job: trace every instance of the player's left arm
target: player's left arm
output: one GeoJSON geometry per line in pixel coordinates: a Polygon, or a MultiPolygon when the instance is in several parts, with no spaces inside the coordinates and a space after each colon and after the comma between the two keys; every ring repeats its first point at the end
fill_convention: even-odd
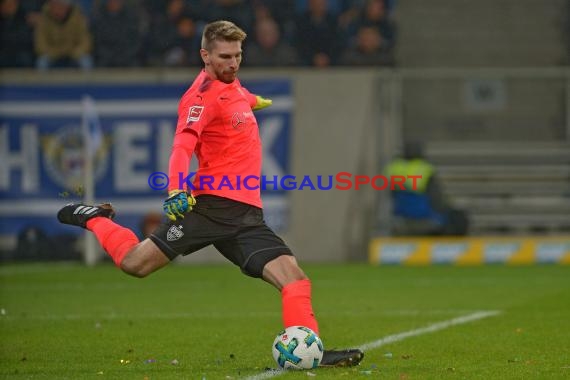
{"type": "Polygon", "coordinates": [[[256,97],[256,102],[255,106],[252,107],[252,110],[255,111],[263,109],[268,107],[272,105],[272,101],[273,100],[264,98],[258,95],[256,97]]]}
{"type": "Polygon", "coordinates": [[[243,87],[242,88],[246,94],[248,100],[251,108],[254,111],[260,110],[268,107],[272,105],[272,100],[270,99],[264,98],[259,95],[255,95],[250,93],[248,90],[243,87]]]}

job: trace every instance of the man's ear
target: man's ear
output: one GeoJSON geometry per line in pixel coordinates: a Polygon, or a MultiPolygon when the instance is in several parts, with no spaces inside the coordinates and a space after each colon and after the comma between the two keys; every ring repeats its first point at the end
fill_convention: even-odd
{"type": "Polygon", "coordinates": [[[202,59],[206,66],[210,64],[210,60],[209,53],[207,50],[202,48],[201,50],[200,48],[200,54],[202,59]]]}

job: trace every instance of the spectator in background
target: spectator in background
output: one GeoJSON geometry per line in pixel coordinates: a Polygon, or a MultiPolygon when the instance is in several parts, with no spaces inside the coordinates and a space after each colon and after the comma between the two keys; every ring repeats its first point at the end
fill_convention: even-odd
{"type": "Polygon", "coordinates": [[[408,236],[417,235],[448,235],[462,236],[467,234],[468,228],[468,215],[463,211],[455,209],[445,200],[434,166],[424,158],[422,145],[416,142],[410,142],[405,145],[403,156],[392,161],[385,170],[387,176],[422,176],[415,181],[416,185],[414,189],[414,180],[408,179],[405,183],[405,189],[403,190],[396,186],[392,193],[393,204],[392,213],[394,217],[392,234],[408,236]]]}
{"type": "Polygon", "coordinates": [[[386,45],[383,38],[378,29],[374,26],[361,26],[358,31],[357,35],[356,46],[345,50],[340,59],[340,65],[366,66],[393,65],[393,56],[390,50],[386,45]]]}
{"type": "Polygon", "coordinates": [[[255,20],[258,21],[263,18],[273,18],[277,23],[283,39],[289,43],[293,42],[295,30],[295,19],[296,15],[295,4],[296,0],[251,0],[255,15],[255,20]]]}
{"type": "Polygon", "coordinates": [[[347,25],[353,21],[360,16],[361,11],[364,7],[367,0],[344,0],[343,4],[343,8],[338,17],[340,26],[347,25]]]}
{"type": "Polygon", "coordinates": [[[142,7],[151,15],[158,14],[165,11],[164,10],[165,8],[164,1],[150,0],[142,0],[141,3],[142,7]]]}
{"type": "Polygon", "coordinates": [[[248,63],[249,66],[291,66],[298,63],[296,52],[294,48],[281,39],[279,27],[275,20],[271,18],[264,18],[257,21],[255,25],[255,40],[247,47],[248,63]]]}
{"type": "Polygon", "coordinates": [[[43,7],[35,33],[35,48],[37,56],[36,67],[41,70],[46,70],[53,67],[79,67],[85,70],[91,69],[93,65],[91,54],[92,43],[86,19],[81,10],[72,0],[49,0],[43,7]]]}
{"type": "Polygon", "coordinates": [[[339,47],[338,42],[337,24],[335,16],[327,10],[327,0],[309,0],[308,7],[308,11],[303,14],[298,18],[296,28],[296,47],[302,64],[317,67],[326,67],[335,63],[336,59],[335,54],[339,47]]]}
{"type": "Polygon", "coordinates": [[[196,13],[193,8],[188,7],[186,3],[182,0],[170,0],[167,4],[165,12],[154,17],[150,27],[148,61],[152,66],[184,66],[192,64],[198,64],[200,59],[198,52],[200,40],[198,28],[195,18],[196,13]]]}
{"type": "Polygon", "coordinates": [[[24,10],[26,14],[26,19],[29,24],[34,28],[36,27],[39,21],[41,15],[41,11],[43,7],[48,0],[26,0],[20,3],[20,5],[24,10]]]}
{"type": "MultiPolygon", "coordinates": [[[[327,6],[327,10],[336,16],[338,16],[343,10],[345,6],[345,0],[325,0],[327,6]]],[[[295,11],[299,13],[303,13],[310,9],[311,6],[310,3],[311,0],[294,0],[295,6],[295,11]]]]}
{"type": "Polygon", "coordinates": [[[24,10],[20,3],[20,0],[0,0],[0,67],[32,67],[34,62],[33,35],[33,30],[32,26],[28,21],[24,10]]]}
{"type": "MultiPolygon", "coordinates": [[[[105,2],[107,0],[73,0],[74,4],[78,6],[83,14],[86,18],[88,22],[88,25],[91,25],[92,19],[93,16],[99,6],[101,2],[105,2]]],[[[39,1],[37,0],[32,0],[35,1],[39,1]]]]}
{"type": "Polygon", "coordinates": [[[375,26],[383,37],[385,46],[390,49],[394,46],[395,40],[395,27],[388,14],[385,0],[367,0],[361,11],[360,16],[354,20],[355,21],[346,26],[345,32],[348,36],[349,40],[355,37],[362,26],[375,26]]]}
{"type": "Polygon", "coordinates": [[[140,28],[140,17],[136,12],[137,8],[129,8],[125,6],[124,0],[105,0],[101,4],[99,9],[94,18],[93,27],[95,58],[96,65],[100,67],[126,67],[139,66],[139,53],[141,37],[140,28]]]}
{"type": "Polygon", "coordinates": [[[255,22],[257,22],[263,19],[271,18],[275,19],[269,6],[258,0],[254,3],[252,5],[253,10],[254,14],[254,18],[255,22]]]}
{"type": "Polygon", "coordinates": [[[199,35],[197,32],[196,22],[189,16],[183,16],[178,22],[176,26],[176,35],[164,57],[164,65],[173,67],[196,66],[200,65],[200,58],[196,51],[198,51],[199,41],[199,35]]]}
{"type": "Polygon", "coordinates": [[[207,21],[220,20],[227,20],[242,26],[246,32],[250,32],[253,26],[254,12],[249,0],[208,0],[206,7],[206,17],[207,21]]]}

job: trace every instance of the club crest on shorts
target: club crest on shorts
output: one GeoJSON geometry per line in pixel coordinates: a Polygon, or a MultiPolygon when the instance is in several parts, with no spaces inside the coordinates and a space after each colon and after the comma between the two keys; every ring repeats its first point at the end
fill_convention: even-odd
{"type": "Polygon", "coordinates": [[[183,227],[181,226],[172,225],[167,232],[167,240],[170,241],[175,241],[180,239],[184,234],[182,230],[183,227]]]}
{"type": "Polygon", "coordinates": [[[199,121],[200,118],[204,108],[204,106],[199,106],[195,105],[190,107],[188,112],[187,123],[195,122],[199,121]]]}

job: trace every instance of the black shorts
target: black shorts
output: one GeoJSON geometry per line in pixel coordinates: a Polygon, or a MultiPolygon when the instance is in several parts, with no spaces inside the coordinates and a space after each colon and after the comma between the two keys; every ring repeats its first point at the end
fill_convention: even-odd
{"type": "Polygon", "coordinates": [[[261,277],[263,269],[266,263],[282,255],[292,255],[290,248],[264,222],[262,209],[243,203],[220,197],[209,195],[201,195],[196,198],[197,203],[185,217],[174,222],[169,221],[163,223],[151,234],[150,238],[162,251],[171,260],[180,255],[187,255],[207,246],[213,244],[220,253],[234,264],[240,267],[243,273],[253,277],[261,277]]]}

